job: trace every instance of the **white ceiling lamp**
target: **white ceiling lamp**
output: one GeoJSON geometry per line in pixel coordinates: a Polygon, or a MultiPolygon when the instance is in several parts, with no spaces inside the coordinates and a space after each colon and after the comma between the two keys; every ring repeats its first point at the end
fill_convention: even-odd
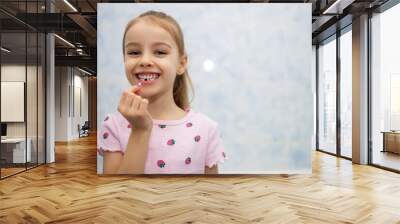
{"type": "Polygon", "coordinates": [[[78,67],[78,71],[79,70],[84,73],[90,76],[92,76],[92,74],[87,71],[82,69],[78,67]]]}
{"type": "Polygon", "coordinates": [[[10,53],[12,51],[6,48],[2,47],[1,46],[1,51],[3,51],[7,53],[10,53]]]}
{"type": "Polygon", "coordinates": [[[69,2],[67,1],[69,0],[64,0],[64,1],[74,12],[78,12],[78,10],[69,2]]]}
{"type": "Polygon", "coordinates": [[[79,48],[77,48],[76,51],[79,55],[82,55],[83,54],[83,50],[79,48]]]}
{"type": "Polygon", "coordinates": [[[56,34],[54,34],[56,37],[65,43],[73,48],[75,48],[75,45],[74,45],[60,36],[56,34]]]}

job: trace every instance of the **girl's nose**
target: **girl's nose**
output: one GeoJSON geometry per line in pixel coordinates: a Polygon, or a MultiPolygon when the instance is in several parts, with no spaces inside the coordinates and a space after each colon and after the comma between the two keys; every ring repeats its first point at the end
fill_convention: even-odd
{"type": "Polygon", "coordinates": [[[150,56],[148,54],[144,54],[139,63],[140,67],[147,67],[152,65],[152,62],[150,56]]]}

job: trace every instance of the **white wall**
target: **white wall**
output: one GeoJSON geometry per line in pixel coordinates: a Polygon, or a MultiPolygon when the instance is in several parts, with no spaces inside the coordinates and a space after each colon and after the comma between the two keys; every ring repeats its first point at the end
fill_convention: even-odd
{"type": "Polygon", "coordinates": [[[68,106],[69,108],[68,102],[69,98],[68,93],[68,87],[70,83],[68,73],[68,67],[56,67],[55,70],[55,109],[55,141],[68,141],[68,127],[67,122],[69,114],[68,113],[68,106]]]}
{"type": "Polygon", "coordinates": [[[85,121],[88,121],[88,77],[86,76],[84,77],[80,75],[84,74],[82,73],[78,70],[74,70],[74,94],[76,94],[72,97],[75,99],[74,104],[75,104],[74,109],[75,113],[73,113],[74,116],[72,120],[72,134],[74,137],[78,137],[79,133],[77,128],[78,124],[83,125],[85,121]],[[79,72],[78,74],[77,76],[77,72],[79,72]],[[80,109],[81,111],[78,110],[80,109]]]}
{"type": "Polygon", "coordinates": [[[56,67],[55,100],[55,120],[56,126],[55,141],[67,141],[79,138],[78,128],[78,124],[83,125],[88,119],[88,78],[83,76],[83,73],[76,69],[71,67],[56,67]],[[79,105],[81,106],[81,114],[79,110],[79,105]]]}

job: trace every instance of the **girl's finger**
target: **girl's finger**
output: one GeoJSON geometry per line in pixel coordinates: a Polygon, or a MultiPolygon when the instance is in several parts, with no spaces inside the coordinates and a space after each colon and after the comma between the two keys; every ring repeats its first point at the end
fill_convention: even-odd
{"type": "Polygon", "coordinates": [[[136,95],[137,94],[138,94],[141,88],[141,84],[139,85],[135,85],[131,87],[130,92],[136,95]]]}
{"type": "Polygon", "coordinates": [[[139,107],[140,101],[141,101],[139,96],[134,95],[133,97],[133,101],[131,106],[131,110],[136,112],[136,110],[137,112],[139,107]]]}
{"type": "Polygon", "coordinates": [[[130,92],[129,95],[127,97],[126,103],[126,107],[127,107],[129,111],[130,109],[131,108],[133,103],[134,97],[130,92]]]}
{"type": "Polygon", "coordinates": [[[144,112],[148,111],[147,110],[148,104],[148,100],[146,99],[142,99],[139,107],[139,111],[144,112]]]}

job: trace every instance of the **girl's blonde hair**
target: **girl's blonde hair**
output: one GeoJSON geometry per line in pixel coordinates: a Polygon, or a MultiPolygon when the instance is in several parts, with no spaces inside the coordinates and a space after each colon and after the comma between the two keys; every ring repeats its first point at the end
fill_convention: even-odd
{"type": "MultiPolygon", "coordinates": [[[[123,54],[125,58],[125,40],[126,34],[130,27],[142,20],[145,20],[159,26],[168,32],[172,37],[176,43],[178,47],[179,58],[183,56],[187,53],[185,51],[183,34],[179,25],[174,18],[162,12],[152,11],[148,11],[131,20],[127,25],[124,32],[122,45],[123,49],[123,54]]],[[[192,91],[193,96],[194,94],[192,82],[186,69],[183,75],[177,75],[174,82],[173,91],[173,96],[174,100],[178,107],[184,110],[189,109],[190,105],[188,93],[189,87],[192,91]]]]}

